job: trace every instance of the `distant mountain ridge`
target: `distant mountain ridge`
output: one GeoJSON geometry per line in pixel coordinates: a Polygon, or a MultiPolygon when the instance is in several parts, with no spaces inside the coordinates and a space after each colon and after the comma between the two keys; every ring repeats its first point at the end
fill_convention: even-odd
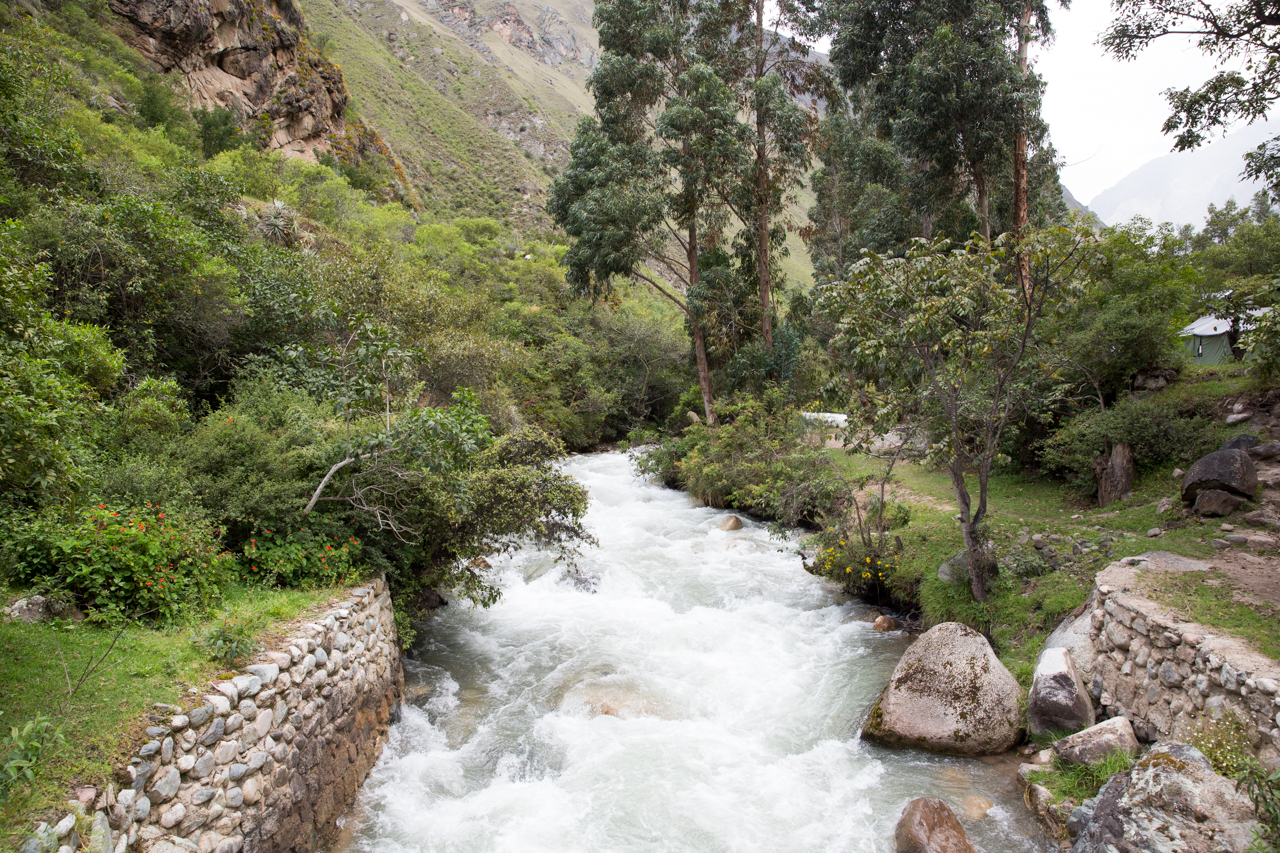
{"type": "Polygon", "coordinates": [[[1253,195],[1264,187],[1260,183],[1242,180],[1240,176],[1244,168],[1243,155],[1263,141],[1280,133],[1280,122],[1266,122],[1239,129],[1194,151],[1171,153],[1152,160],[1132,172],[1090,201],[1088,207],[1107,224],[1114,225],[1129,221],[1135,216],[1142,216],[1156,223],[1167,222],[1202,226],[1209,203],[1220,206],[1233,196],[1240,204],[1247,204],[1253,195]]]}

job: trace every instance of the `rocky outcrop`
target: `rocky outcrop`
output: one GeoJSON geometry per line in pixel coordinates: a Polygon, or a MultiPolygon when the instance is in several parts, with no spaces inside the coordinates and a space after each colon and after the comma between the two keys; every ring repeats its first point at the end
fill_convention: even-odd
{"type": "Polygon", "coordinates": [[[1139,754],[1140,746],[1129,721],[1121,715],[1054,742],[1052,749],[1055,755],[1066,764],[1095,766],[1111,755],[1119,753],[1133,757],[1139,754]]]}
{"type": "Polygon", "coordinates": [[[110,9],[128,24],[127,40],[161,71],[181,75],[196,107],[231,109],[247,127],[262,123],[269,139],[268,147],[299,156],[310,156],[314,150],[328,151],[330,135],[343,131],[343,117],[349,99],[340,70],[306,43],[303,16],[291,0],[109,0],[110,9]]]}
{"type": "Polygon", "coordinates": [[[895,828],[895,843],[896,853],[976,853],[962,825],[950,808],[941,800],[934,798],[916,798],[907,805],[895,828]]]}
{"type": "Polygon", "coordinates": [[[1224,449],[1206,455],[1195,462],[1182,478],[1181,498],[1186,503],[1194,502],[1200,492],[1206,490],[1220,490],[1251,499],[1255,496],[1258,486],[1256,467],[1246,451],[1238,449],[1224,449]]]}
{"type": "Polygon", "coordinates": [[[889,683],[876,703],[863,728],[862,737],[890,746],[922,748],[941,752],[969,755],[998,754],[1011,748],[1019,738],[1019,686],[980,633],[959,623],[943,623],[927,631],[909,648],[895,668],[889,683]]]}
{"type": "Polygon", "coordinates": [[[1241,853],[1248,848],[1257,825],[1252,805],[1245,795],[1236,791],[1234,783],[1214,773],[1209,762],[1197,749],[1181,743],[1158,744],[1127,772],[1116,775],[1102,787],[1071,853],[1113,853],[1117,851],[1148,853],[1241,853]]]}
{"type": "Polygon", "coordinates": [[[285,641],[234,677],[208,685],[208,693],[192,707],[157,705],[145,731],[149,739],[120,773],[119,786],[82,798],[97,814],[84,816],[103,827],[103,838],[94,851],[169,853],[284,853],[325,848],[337,833],[337,823],[378,757],[388,725],[398,717],[403,681],[392,607],[385,581],[377,578],[366,587],[351,590],[347,600],[299,627],[297,636],[285,641]]]}
{"type": "Polygon", "coordinates": [[[1054,647],[1045,650],[1040,657],[1033,675],[1033,682],[1029,692],[1027,712],[1029,728],[1033,736],[1061,730],[1076,731],[1094,725],[1094,711],[1087,687],[1077,670],[1066,648],[1054,647]]]}

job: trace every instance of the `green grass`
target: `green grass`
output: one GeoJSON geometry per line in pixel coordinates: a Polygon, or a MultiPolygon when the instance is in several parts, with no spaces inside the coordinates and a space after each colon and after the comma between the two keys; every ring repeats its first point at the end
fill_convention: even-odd
{"type": "Polygon", "coordinates": [[[1280,658],[1280,633],[1277,629],[1280,611],[1272,607],[1247,605],[1235,600],[1236,591],[1223,573],[1214,570],[1204,573],[1152,573],[1144,572],[1140,575],[1147,595],[1191,621],[1212,626],[1227,631],[1248,641],[1261,653],[1272,658],[1280,658]]]}
{"type": "MultiPolygon", "coordinates": [[[[12,848],[37,820],[51,818],[79,784],[104,785],[141,737],[145,717],[154,703],[189,704],[205,691],[188,692],[218,676],[220,667],[190,640],[224,615],[220,610],[184,626],[157,630],[133,624],[124,630],[86,624],[0,622],[0,731],[6,733],[38,714],[50,715],[63,722],[68,743],[39,767],[34,784],[18,788],[0,811],[0,849],[12,848]],[[68,691],[99,658],[102,663],[86,678],[68,707],[68,691]]],[[[237,619],[259,626],[258,637],[267,637],[278,622],[289,620],[344,591],[325,589],[306,592],[238,587],[227,590],[223,608],[237,619]]]]}
{"type": "Polygon", "coordinates": [[[1097,795],[1101,787],[1115,774],[1127,771],[1135,760],[1124,752],[1113,752],[1095,766],[1067,764],[1056,759],[1052,766],[1032,773],[1030,777],[1031,782],[1042,785],[1052,793],[1054,804],[1070,798],[1078,804],[1097,795]]]}

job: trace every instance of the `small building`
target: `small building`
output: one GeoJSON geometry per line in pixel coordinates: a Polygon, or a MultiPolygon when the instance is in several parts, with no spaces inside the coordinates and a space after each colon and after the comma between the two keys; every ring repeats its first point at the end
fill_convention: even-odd
{"type": "MultiPolygon", "coordinates": [[[[1214,365],[1230,362],[1234,359],[1230,340],[1231,320],[1208,315],[1199,318],[1182,330],[1180,336],[1187,348],[1192,361],[1197,364],[1214,365]]],[[[1249,310],[1248,315],[1255,317],[1268,312],[1271,308],[1249,310]]],[[[1247,331],[1254,325],[1246,319],[1240,331],[1247,331]]]]}

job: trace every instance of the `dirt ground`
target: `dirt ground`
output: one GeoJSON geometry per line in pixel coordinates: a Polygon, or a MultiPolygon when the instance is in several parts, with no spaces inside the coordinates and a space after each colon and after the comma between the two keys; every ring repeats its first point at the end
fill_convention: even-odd
{"type": "MultiPolygon", "coordinates": [[[[1280,557],[1272,555],[1261,555],[1238,551],[1231,551],[1217,555],[1206,561],[1225,575],[1227,582],[1238,592],[1234,597],[1237,602],[1257,608],[1264,607],[1280,612],[1280,557]]],[[[1216,579],[1210,578],[1205,581],[1209,584],[1217,583],[1216,579]]]]}

